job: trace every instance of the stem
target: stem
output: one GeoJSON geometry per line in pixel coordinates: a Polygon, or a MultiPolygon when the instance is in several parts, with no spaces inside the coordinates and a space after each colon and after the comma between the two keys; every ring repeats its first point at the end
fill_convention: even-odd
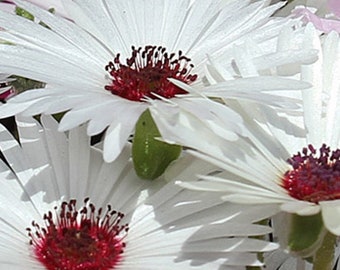
{"type": "Polygon", "coordinates": [[[333,265],[334,257],[336,242],[337,237],[331,233],[327,231],[323,239],[322,244],[314,256],[313,265],[313,270],[331,270],[333,265]]]}

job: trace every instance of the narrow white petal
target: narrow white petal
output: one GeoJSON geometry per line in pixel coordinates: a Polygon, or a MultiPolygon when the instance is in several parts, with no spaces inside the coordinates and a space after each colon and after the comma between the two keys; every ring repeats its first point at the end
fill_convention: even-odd
{"type": "Polygon", "coordinates": [[[320,212],[320,208],[318,205],[305,201],[300,201],[296,200],[294,201],[288,202],[282,205],[281,204],[281,209],[284,211],[291,213],[295,213],[304,216],[318,214],[316,213],[320,212]]]}

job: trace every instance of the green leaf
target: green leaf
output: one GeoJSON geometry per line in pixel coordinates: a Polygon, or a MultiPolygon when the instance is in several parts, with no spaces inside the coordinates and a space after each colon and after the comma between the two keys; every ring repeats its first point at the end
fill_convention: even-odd
{"type": "Polygon", "coordinates": [[[20,16],[30,20],[33,21],[34,21],[34,16],[30,13],[22,8],[18,7],[15,8],[15,13],[20,16]]]}
{"type": "MultiPolygon", "coordinates": [[[[15,9],[16,16],[17,15],[23,17],[32,21],[34,21],[34,15],[33,15],[24,9],[17,6],[15,9]]],[[[48,28],[50,27],[43,22],[41,21],[38,23],[44,27],[48,28]]],[[[47,10],[50,12],[50,13],[55,14],[55,9],[53,8],[51,8],[47,10]]]]}
{"type": "Polygon", "coordinates": [[[49,12],[53,14],[55,14],[55,8],[52,8],[48,9],[49,12]]]}
{"type": "Polygon", "coordinates": [[[12,83],[12,84],[19,93],[23,92],[24,91],[32,89],[42,88],[46,85],[44,83],[26,78],[18,76],[11,76],[16,79],[12,83]]]}
{"type": "Polygon", "coordinates": [[[146,110],[140,117],[136,125],[132,148],[132,154],[135,171],[140,178],[152,180],[163,174],[163,173],[172,161],[178,158],[181,152],[181,146],[168,144],[155,139],[161,137],[160,133],[153,119],[149,110],[146,110]]]}

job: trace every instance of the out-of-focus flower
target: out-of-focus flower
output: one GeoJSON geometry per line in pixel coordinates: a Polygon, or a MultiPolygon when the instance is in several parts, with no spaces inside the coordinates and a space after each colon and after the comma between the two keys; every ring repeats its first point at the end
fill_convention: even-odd
{"type": "Polygon", "coordinates": [[[340,18],[340,2],[337,0],[328,0],[327,3],[327,5],[330,11],[335,15],[340,18]]]}
{"type": "Polygon", "coordinates": [[[294,1],[289,4],[284,8],[277,14],[283,16],[284,14],[288,15],[291,11],[294,17],[301,17],[303,22],[305,23],[312,22],[317,29],[325,33],[330,33],[328,32],[335,31],[340,32],[340,2],[337,0],[326,0],[308,1],[294,1]]]}
{"type": "MultiPolygon", "coordinates": [[[[271,55],[268,68],[274,67],[276,58],[282,59],[284,54],[291,62],[296,60],[289,55],[298,55],[297,61],[311,62],[315,54],[304,51],[287,51],[276,57],[270,48],[282,27],[293,24],[292,21],[282,18],[269,19],[273,12],[283,4],[268,6],[270,1],[246,1],[242,0],[222,1],[203,0],[189,1],[162,1],[148,4],[144,1],[137,0],[123,1],[92,1],[63,1],[64,5],[72,22],[55,16],[24,1],[15,1],[22,7],[44,23],[47,27],[7,13],[1,13],[0,24],[5,30],[0,32],[0,37],[16,45],[0,47],[0,60],[7,63],[0,67],[20,75],[47,83],[47,88],[26,92],[12,99],[0,109],[0,116],[4,117],[23,112],[26,116],[43,113],[50,114],[67,111],[60,123],[60,130],[67,130],[84,123],[88,123],[87,128],[88,135],[94,135],[105,131],[104,146],[104,159],[110,162],[118,156],[141,114],[150,106],[147,99],[157,102],[161,110],[167,111],[168,103],[163,100],[173,100],[191,113],[204,118],[209,118],[210,111],[205,112],[200,106],[210,107],[210,103],[202,94],[210,97],[231,96],[241,98],[261,100],[280,105],[282,99],[269,95],[267,91],[306,88],[306,84],[279,77],[261,76],[253,76],[227,81],[207,89],[203,88],[207,55],[221,63],[232,63],[234,48],[242,44],[250,42],[256,43],[264,52],[265,56],[271,55]]],[[[235,119],[232,113],[230,120],[235,119]]]]}
{"type": "Polygon", "coordinates": [[[317,10],[318,15],[323,16],[330,13],[328,2],[331,2],[328,0],[295,0],[291,1],[288,1],[288,3],[276,13],[276,15],[286,17],[284,16],[288,16],[295,7],[300,6],[311,7],[317,10]]]}
{"type": "Polygon", "coordinates": [[[41,116],[42,126],[32,118],[18,118],[17,123],[20,136],[20,145],[4,127],[0,126],[0,147],[7,163],[0,160],[0,194],[1,224],[0,237],[1,243],[0,266],[15,269],[163,269],[238,269],[243,265],[256,265],[260,264],[253,252],[273,250],[278,245],[246,237],[265,234],[271,231],[268,227],[250,224],[258,220],[258,213],[264,217],[274,209],[246,208],[221,201],[210,193],[204,194],[186,190],[174,184],[174,177],[187,176],[190,180],[194,177],[191,172],[197,170],[202,171],[213,167],[200,161],[184,157],[184,163],[178,162],[175,168],[167,172],[167,182],[161,181],[156,185],[149,181],[142,181],[136,177],[131,164],[129,145],[126,145],[117,160],[110,164],[103,162],[100,150],[89,146],[89,139],[83,127],[71,130],[67,135],[57,132],[57,123],[52,117],[41,116]]]}
{"type": "Polygon", "coordinates": [[[313,23],[316,28],[324,33],[328,33],[332,31],[340,32],[340,22],[339,17],[329,18],[325,18],[319,17],[316,13],[315,15],[316,10],[311,8],[302,6],[298,6],[291,12],[297,17],[302,17],[303,22],[306,23],[313,23]]]}

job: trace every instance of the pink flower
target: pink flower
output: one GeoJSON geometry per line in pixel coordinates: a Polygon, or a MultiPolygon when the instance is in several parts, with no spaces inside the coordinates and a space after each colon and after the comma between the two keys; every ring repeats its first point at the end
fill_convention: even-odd
{"type": "Polygon", "coordinates": [[[340,32],[340,0],[329,0],[317,8],[312,7],[300,6],[296,6],[292,13],[294,17],[301,17],[303,22],[306,23],[312,22],[315,28],[325,33],[328,33],[332,31],[340,32]],[[326,10],[326,14],[322,14],[325,12],[318,12],[321,10],[326,10]]]}
{"type": "Polygon", "coordinates": [[[340,18],[340,1],[338,0],[328,0],[327,5],[330,11],[338,17],[340,18]]]}

